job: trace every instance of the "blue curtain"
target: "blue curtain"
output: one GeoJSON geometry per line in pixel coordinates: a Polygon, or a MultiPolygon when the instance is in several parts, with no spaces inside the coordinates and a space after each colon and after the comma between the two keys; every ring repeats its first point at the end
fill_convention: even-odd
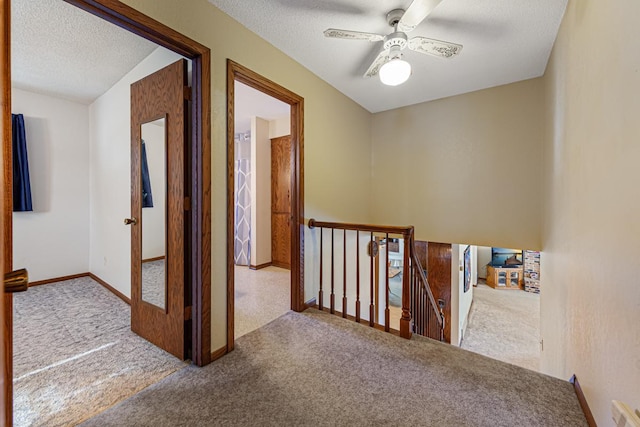
{"type": "Polygon", "coordinates": [[[13,211],[32,211],[32,202],[28,161],[26,135],[24,122],[24,118],[22,114],[12,114],[12,148],[13,154],[12,158],[13,164],[13,211]]]}
{"type": "Polygon", "coordinates": [[[142,179],[142,207],[153,207],[153,200],[151,190],[151,186],[148,165],[147,159],[146,148],[144,141],[142,141],[142,151],[141,149],[142,157],[141,161],[142,179]]]}

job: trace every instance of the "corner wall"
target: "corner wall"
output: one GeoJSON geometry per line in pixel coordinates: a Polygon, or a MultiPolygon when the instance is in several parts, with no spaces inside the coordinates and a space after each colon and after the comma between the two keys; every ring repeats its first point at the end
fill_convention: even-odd
{"type": "Polygon", "coordinates": [[[417,240],[445,242],[468,242],[474,245],[539,248],[541,228],[541,186],[524,184],[528,180],[539,182],[541,178],[544,129],[544,100],[542,78],[525,81],[375,114],[372,123],[373,201],[373,222],[379,224],[414,225],[417,240]]]}
{"type": "Polygon", "coordinates": [[[89,272],[89,162],[89,110],[87,105],[19,89],[12,88],[12,113],[24,113],[33,205],[33,212],[13,212],[13,251],[15,268],[27,268],[31,282],[89,272]]]}
{"type": "Polygon", "coordinates": [[[640,405],[640,247],[640,199],[638,195],[640,147],[640,29],[638,22],[640,3],[633,0],[622,0],[614,2],[570,0],[544,81],[546,88],[547,133],[544,154],[544,218],[542,250],[541,331],[544,346],[541,356],[541,367],[544,372],[566,379],[576,373],[598,425],[611,425],[611,399],[623,400],[635,408],[640,405]]]}

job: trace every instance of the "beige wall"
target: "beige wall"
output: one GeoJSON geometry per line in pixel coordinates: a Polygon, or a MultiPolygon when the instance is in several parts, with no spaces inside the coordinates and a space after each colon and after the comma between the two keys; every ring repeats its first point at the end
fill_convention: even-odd
{"type": "Polygon", "coordinates": [[[563,378],[576,374],[599,425],[611,425],[610,404],[612,399],[623,400],[635,407],[640,406],[640,201],[639,193],[640,173],[640,25],[640,2],[635,0],[605,1],[570,0],[546,75],[548,127],[544,155],[545,193],[542,260],[541,329],[544,346],[541,365],[544,371],[563,378]]]}
{"type": "Polygon", "coordinates": [[[380,224],[415,225],[417,239],[442,242],[466,242],[477,245],[538,249],[540,245],[541,194],[539,185],[523,185],[524,180],[539,181],[541,177],[543,136],[543,83],[540,78],[380,113],[373,115],[372,137],[373,185],[373,221],[380,224]]]}
{"type": "Polygon", "coordinates": [[[270,126],[268,121],[258,117],[251,117],[251,126],[251,195],[250,265],[255,267],[272,262],[271,202],[271,142],[269,138],[270,126]]]}
{"type": "MultiPolygon", "coordinates": [[[[370,165],[371,115],[365,110],[265,41],[246,29],[204,0],[191,0],[186,8],[184,0],[123,0],[128,4],[146,14],[209,47],[212,52],[212,219],[212,351],[225,345],[226,337],[226,197],[226,59],[230,58],[305,98],[304,146],[305,166],[305,216],[331,220],[369,221],[370,165]]],[[[312,289],[311,277],[306,276],[305,289],[312,289]]],[[[310,268],[310,259],[305,258],[305,267],[310,268]]]]}

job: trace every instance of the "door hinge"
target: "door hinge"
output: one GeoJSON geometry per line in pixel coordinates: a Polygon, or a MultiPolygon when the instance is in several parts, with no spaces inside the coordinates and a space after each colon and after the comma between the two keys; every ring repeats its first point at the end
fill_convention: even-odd
{"type": "Polygon", "coordinates": [[[191,320],[192,316],[192,306],[186,306],[184,312],[184,321],[191,320]]]}
{"type": "Polygon", "coordinates": [[[190,197],[185,197],[184,202],[184,210],[186,211],[190,211],[191,207],[191,202],[190,197]]]}
{"type": "Polygon", "coordinates": [[[191,100],[191,96],[192,92],[191,87],[185,86],[184,89],[184,99],[187,100],[191,100]]]}

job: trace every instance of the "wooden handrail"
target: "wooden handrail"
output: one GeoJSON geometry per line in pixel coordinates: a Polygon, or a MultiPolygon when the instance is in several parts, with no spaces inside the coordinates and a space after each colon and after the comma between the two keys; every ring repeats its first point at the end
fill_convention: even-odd
{"type": "Polygon", "coordinates": [[[316,227],[323,228],[328,228],[345,230],[362,231],[378,233],[398,234],[407,235],[413,232],[413,226],[401,227],[403,226],[388,226],[380,225],[358,224],[347,223],[325,222],[317,221],[314,219],[309,219],[308,224],[309,228],[312,229],[316,227]]]}
{"type": "MultiPolygon", "coordinates": [[[[309,228],[331,229],[331,281],[330,312],[335,313],[334,265],[333,254],[333,238],[334,230],[344,230],[343,241],[343,289],[342,312],[343,317],[347,317],[346,307],[347,303],[346,270],[347,258],[346,231],[354,231],[358,233],[362,231],[371,233],[372,242],[374,233],[381,233],[387,241],[390,235],[403,235],[404,245],[404,252],[402,286],[402,315],[400,321],[400,337],[410,338],[413,332],[442,341],[444,337],[444,316],[442,309],[438,307],[428,282],[427,276],[418,258],[415,243],[413,226],[395,226],[326,222],[310,219],[308,223],[309,228]]],[[[371,263],[371,279],[369,321],[369,326],[374,326],[373,256],[371,263]]],[[[356,255],[357,262],[356,307],[356,321],[360,322],[359,255],[356,255]]],[[[323,310],[322,235],[321,233],[320,274],[319,309],[323,310]]],[[[386,285],[385,330],[389,332],[389,283],[387,270],[386,285]]],[[[359,253],[359,234],[356,234],[357,244],[357,253],[359,253]]]]}

